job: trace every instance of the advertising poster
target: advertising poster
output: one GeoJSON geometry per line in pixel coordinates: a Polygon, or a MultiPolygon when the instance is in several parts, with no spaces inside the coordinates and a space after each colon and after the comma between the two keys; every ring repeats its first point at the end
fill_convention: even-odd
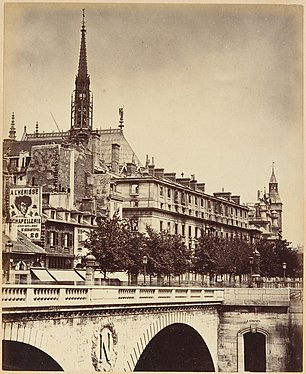
{"type": "Polygon", "coordinates": [[[22,232],[28,237],[33,240],[39,240],[41,236],[41,187],[21,187],[17,188],[10,188],[10,216],[12,223],[17,225],[17,229],[22,232]]]}

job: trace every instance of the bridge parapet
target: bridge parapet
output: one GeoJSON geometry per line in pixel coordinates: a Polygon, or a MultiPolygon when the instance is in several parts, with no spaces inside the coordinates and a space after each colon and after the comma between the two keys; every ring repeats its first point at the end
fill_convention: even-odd
{"type": "Polygon", "coordinates": [[[269,306],[289,306],[290,300],[290,288],[266,288],[225,288],[224,295],[224,305],[234,305],[239,306],[243,305],[248,306],[248,305],[269,306]]]}
{"type": "Polygon", "coordinates": [[[145,287],[129,286],[125,287],[107,286],[72,286],[50,285],[4,285],[2,288],[2,305],[3,309],[7,310],[11,308],[15,310],[19,308],[29,307],[66,306],[114,305],[127,304],[137,304],[188,303],[221,304],[224,299],[224,289],[220,288],[191,288],[169,287],[145,287]]]}

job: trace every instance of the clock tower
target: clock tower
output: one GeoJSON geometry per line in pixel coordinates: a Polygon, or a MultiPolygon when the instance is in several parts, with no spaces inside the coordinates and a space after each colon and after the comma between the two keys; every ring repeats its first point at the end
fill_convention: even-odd
{"type": "Polygon", "coordinates": [[[81,30],[81,40],[78,71],[75,80],[75,89],[72,95],[71,102],[71,118],[70,141],[73,143],[87,145],[92,130],[93,108],[93,101],[92,94],[89,88],[90,86],[90,79],[88,73],[86,47],[86,40],[85,36],[86,34],[84,8],[83,10],[83,18],[81,30]]]}

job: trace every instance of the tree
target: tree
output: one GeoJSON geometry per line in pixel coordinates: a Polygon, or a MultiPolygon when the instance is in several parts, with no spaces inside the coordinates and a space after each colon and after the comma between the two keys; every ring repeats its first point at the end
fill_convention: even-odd
{"type": "Polygon", "coordinates": [[[215,236],[211,234],[202,233],[201,237],[198,240],[197,248],[195,250],[193,260],[194,270],[203,276],[205,274],[235,274],[244,274],[248,272],[249,257],[252,252],[250,244],[246,241],[236,237],[232,239],[226,239],[215,236]]]}
{"type": "Polygon", "coordinates": [[[189,261],[191,258],[191,252],[184,244],[181,236],[176,235],[172,235],[166,231],[157,232],[147,225],[146,250],[148,258],[148,273],[154,276],[160,277],[163,276],[168,276],[170,282],[170,276],[173,275],[178,276],[186,272],[189,266],[189,261]]]}
{"type": "Polygon", "coordinates": [[[255,247],[259,252],[261,256],[261,273],[266,276],[278,276],[283,277],[283,269],[282,265],[285,261],[287,265],[286,274],[290,276],[301,276],[302,272],[302,265],[299,259],[298,253],[290,247],[290,243],[285,240],[278,239],[274,240],[264,238],[255,243],[255,247]]]}
{"type": "Polygon", "coordinates": [[[196,249],[195,249],[192,261],[195,272],[202,275],[207,274],[211,274],[216,272],[217,268],[216,260],[217,260],[216,255],[220,249],[217,239],[214,235],[202,233],[197,243],[196,249]]]}
{"type": "Polygon", "coordinates": [[[106,278],[106,272],[113,272],[122,270],[127,268],[128,256],[125,250],[127,245],[124,225],[117,215],[114,215],[113,218],[100,219],[97,224],[97,227],[90,232],[88,237],[84,244],[96,258],[104,274],[106,278]]]}
{"type": "Polygon", "coordinates": [[[128,224],[124,226],[125,246],[125,251],[126,251],[125,255],[127,259],[125,271],[126,269],[132,279],[132,283],[137,282],[137,278],[138,274],[142,271],[143,267],[143,258],[146,254],[146,246],[144,234],[134,230],[133,229],[130,221],[128,224]]]}
{"type": "Polygon", "coordinates": [[[146,244],[146,248],[148,259],[148,265],[147,267],[148,273],[154,276],[161,276],[169,274],[170,258],[166,242],[164,239],[164,234],[154,231],[151,227],[147,226],[146,231],[147,231],[146,244]]]}

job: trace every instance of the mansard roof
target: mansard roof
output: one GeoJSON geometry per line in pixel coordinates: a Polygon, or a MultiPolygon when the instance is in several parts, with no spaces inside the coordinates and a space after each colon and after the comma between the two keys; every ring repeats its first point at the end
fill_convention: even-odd
{"type": "Polygon", "coordinates": [[[119,129],[101,129],[96,131],[101,135],[100,140],[100,151],[101,159],[107,164],[111,164],[112,144],[117,144],[120,146],[119,157],[119,164],[123,165],[124,164],[132,161],[133,157],[136,165],[141,167],[141,162],[135,154],[132,148],[124,136],[123,131],[119,129]]]}
{"type": "Polygon", "coordinates": [[[32,146],[37,145],[45,144],[45,142],[42,142],[38,140],[36,141],[31,142],[25,141],[4,141],[3,146],[3,155],[12,156],[19,156],[20,152],[26,151],[30,152],[32,147],[32,146]]]}

